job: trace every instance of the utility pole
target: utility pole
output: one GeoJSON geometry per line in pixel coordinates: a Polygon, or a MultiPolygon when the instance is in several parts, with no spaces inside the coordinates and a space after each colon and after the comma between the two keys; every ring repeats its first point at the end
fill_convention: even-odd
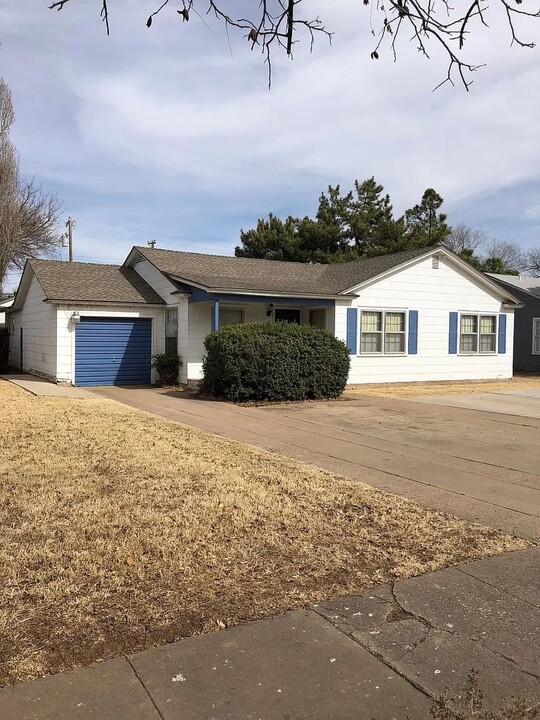
{"type": "Polygon", "coordinates": [[[75,224],[75,220],[69,217],[66,223],[66,227],[68,228],[67,236],[68,242],[68,256],[69,262],[73,262],[73,228],[75,224]]]}
{"type": "Polygon", "coordinates": [[[155,240],[147,241],[147,245],[152,249],[154,249],[157,241],[154,239],[155,240]]]}

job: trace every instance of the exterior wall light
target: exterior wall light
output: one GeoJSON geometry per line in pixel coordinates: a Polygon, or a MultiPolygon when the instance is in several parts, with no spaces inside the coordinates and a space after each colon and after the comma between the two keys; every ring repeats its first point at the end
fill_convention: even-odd
{"type": "Polygon", "coordinates": [[[274,305],[275,304],[271,303],[269,305],[266,313],[269,318],[272,314],[274,310],[274,305]]]}

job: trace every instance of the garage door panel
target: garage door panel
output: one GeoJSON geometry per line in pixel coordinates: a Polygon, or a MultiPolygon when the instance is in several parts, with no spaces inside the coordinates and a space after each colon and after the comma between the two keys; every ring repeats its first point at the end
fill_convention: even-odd
{"type": "Polygon", "coordinates": [[[104,318],[83,317],[76,327],[75,344],[75,385],[150,384],[151,375],[151,319],[104,318]]]}

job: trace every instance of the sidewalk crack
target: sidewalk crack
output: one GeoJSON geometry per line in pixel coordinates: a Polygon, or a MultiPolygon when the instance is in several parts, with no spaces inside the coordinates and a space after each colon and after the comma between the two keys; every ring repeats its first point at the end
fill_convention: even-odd
{"type": "Polygon", "coordinates": [[[165,720],[165,719],[159,708],[142,680],[136,669],[132,663],[128,656],[124,656],[127,662],[130,666],[133,672],[153,706],[158,715],[161,720],[165,720]]]}

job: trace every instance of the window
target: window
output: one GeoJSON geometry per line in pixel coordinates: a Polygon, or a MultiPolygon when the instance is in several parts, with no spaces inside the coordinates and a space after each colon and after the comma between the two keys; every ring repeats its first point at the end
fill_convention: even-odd
{"type": "Polygon", "coordinates": [[[533,332],[532,330],[533,345],[532,354],[540,354],[540,318],[534,318],[533,321],[533,332]]]}
{"type": "Polygon", "coordinates": [[[276,322],[286,322],[291,323],[300,324],[300,309],[276,308],[274,312],[274,318],[276,322]]]}
{"type": "Polygon", "coordinates": [[[460,322],[460,353],[467,354],[475,353],[488,354],[496,352],[497,329],[497,317],[493,315],[462,314],[460,322]]]}
{"type": "Polygon", "coordinates": [[[385,353],[405,353],[405,313],[397,312],[385,312],[385,353]]]}
{"type": "Polygon", "coordinates": [[[226,307],[220,307],[219,312],[219,326],[224,327],[228,325],[242,324],[244,321],[244,311],[242,308],[226,307]]]}
{"type": "Polygon", "coordinates": [[[165,328],[165,353],[178,353],[178,308],[176,307],[166,309],[165,328]]]}
{"type": "Polygon", "coordinates": [[[382,353],[382,312],[363,311],[361,315],[361,343],[360,347],[361,353],[382,353]]]}
{"type": "Polygon", "coordinates": [[[326,329],[326,310],[324,309],[309,310],[309,324],[312,326],[317,327],[322,329],[326,329]]]}
{"type": "Polygon", "coordinates": [[[406,350],[405,328],[406,324],[406,313],[391,311],[361,311],[361,326],[360,353],[404,354],[406,350]]]}

